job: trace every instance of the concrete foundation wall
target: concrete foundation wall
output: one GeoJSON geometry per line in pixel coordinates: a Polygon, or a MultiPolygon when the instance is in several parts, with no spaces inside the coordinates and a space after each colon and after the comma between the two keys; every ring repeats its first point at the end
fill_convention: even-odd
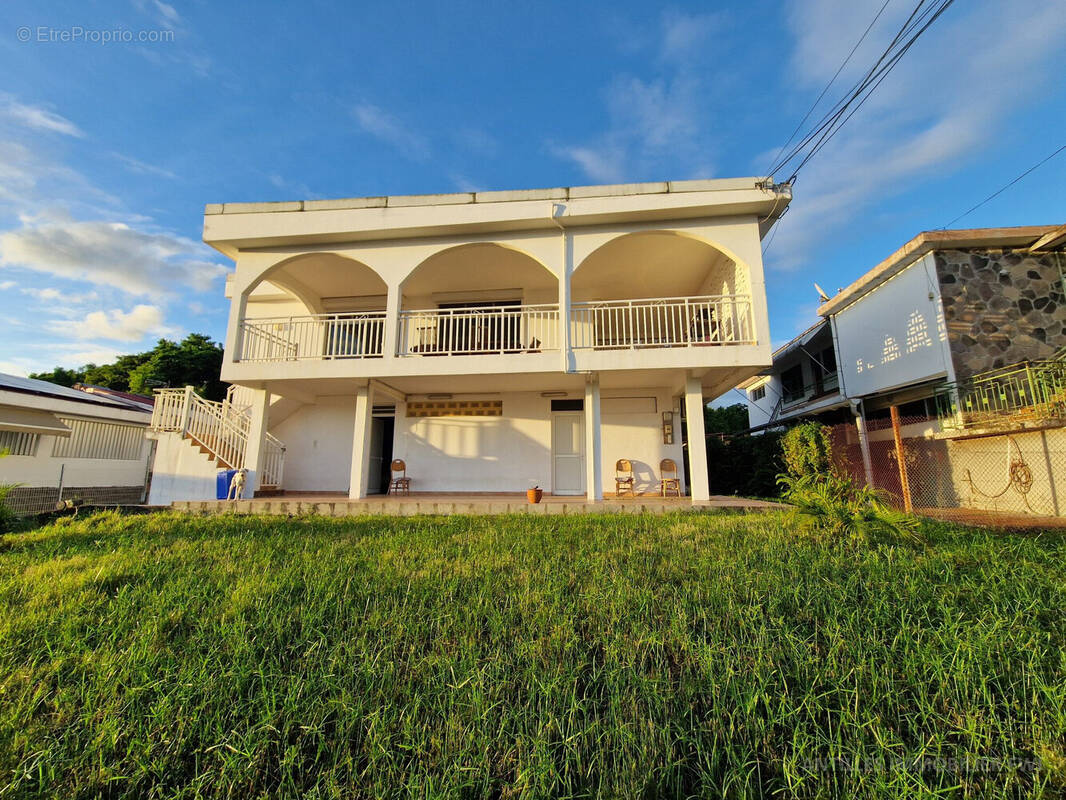
{"type": "Polygon", "coordinates": [[[176,500],[211,500],[216,498],[216,479],[218,467],[215,461],[209,458],[176,433],[154,433],[157,445],[148,504],[155,505],[168,505],[176,500]]]}

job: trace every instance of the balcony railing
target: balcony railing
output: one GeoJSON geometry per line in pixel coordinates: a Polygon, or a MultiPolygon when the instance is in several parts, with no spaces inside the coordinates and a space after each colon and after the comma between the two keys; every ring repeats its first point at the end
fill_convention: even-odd
{"type": "Polygon", "coordinates": [[[351,313],[243,320],[240,361],[280,361],[314,359],[322,360],[378,357],[382,356],[385,316],[383,312],[351,313]]]}
{"type": "Polygon", "coordinates": [[[559,306],[552,304],[538,305],[492,306],[474,306],[440,309],[406,310],[400,311],[397,350],[399,356],[422,356],[532,353],[558,349],[559,306]]]}
{"type": "Polygon", "coordinates": [[[571,309],[571,345],[573,349],[630,349],[755,343],[750,297],[739,295],[710,296],[573,303],[571,309]]]}
{"type": "Polygon", "coordinates": [[[1008,429],[1031,424],[1066,419],[1066,350],[1047,361],[1023,362],[973,376],[970,380],[946,385],[939,389],[935,397],[941,428],[946,431],[958,431],[977,428],[1008,429]]]}

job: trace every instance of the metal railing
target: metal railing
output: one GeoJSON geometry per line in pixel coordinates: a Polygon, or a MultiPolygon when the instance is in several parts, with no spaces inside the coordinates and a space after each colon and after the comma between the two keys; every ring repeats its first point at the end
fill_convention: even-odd
{"type": "Polygon", "coordinates": [[[750,296],[745,295],[718,295],[713,296],[643,299],[573,303],[571,309],[571,348],[576,349],[630,349],[755,343],[750,296]]]}
{"type": "Polygon", "coordinates": [[[440,309],[402,310],[399,315],[397,350],[398,356],[429,355],[455,355],[532,353],[559,349],[559,306],[554,304],[504,306],[475,306],[440,309]]]}
{"type": "MultiPolygon", "coordinates": [[[[221,465],[231,469],[245,468],[251,420],[247,412],[237,410],[226,401],[219,402],[206,400],[195,393],[191,386],[183,389],[158,389],[155,393],[155,402],[150,428],[155,431],[176,432],[192,440],[211,454],[221,465]]],[[[285,446],[275,437],[266,432],[260,459],[260,485],[264,487],[280,487],[282,482],[285,446]]]]}
{"type": "Polygon", "coordinates": [[[380,312],[346,313],[254,319],[243,319],[241,326],[241,343],[239,361],[284,361],[310,359],[336,359],[381,357],[383,349],[385,311],[380,312]]]}
{"type": "Polygon", "coordinates": [[[1066,356],[1057,354],[1055,358],[1047,361],[1023,362],[976,375],[966,381],[945,385],[936,391],[935,400],[941,428],[946,431],[980,428],[998,428],[1044,421],[1066,419],[1066,356]]]}

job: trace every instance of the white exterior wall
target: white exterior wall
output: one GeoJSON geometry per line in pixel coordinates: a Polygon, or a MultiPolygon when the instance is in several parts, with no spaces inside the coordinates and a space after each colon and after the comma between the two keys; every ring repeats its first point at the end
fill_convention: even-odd
{"type": "Polygon", "coordinates": [[[349,488],[355,413],[355,395],[319,397],[315,403],[301,406],[276,427],[271,427],[270,431],[286,445],[284,475],[284,487],[291,491],[308,491],[347,492],[349,488]]]}
{"type": "Polygon", "coordinates": [[[148,501],[150,505],[168,505],[176,500],[211,500],[216,498],[216,477],[219,470],[217,463],[176,433],[159,433],[153,435],[157,443],[155,466],[148,501]]]}
{"type": "Polygon", "coordinates": [[[0,459],[0,484],[15,484],[25,487],[50,487],[59,485],[61,470],[63,474],[62,482],[66,486],[89,487],[144,485],[151,444],[146,438],[143,444],[139,458],[135,460],[80,458],[57,458],[52,455],[57,437],[41,435],[35,456],[19,456],[11,455],[0,459]]]}
{"type": "Polygon", "coordinates": [[[952,367],[934,262],[931,253],[833,316],[838,357],[838,370],[849,397],[861,397],[943,376],[952,377],[952,367]]]}
{"type": "MultiPolygon", "coordinates": [[[[552,492],[551,399],[534,392],[466,397],[462,399],[503,400],[502,417],[406,417],[404,404],[398,402],[392,457],[406,460],[414,492],[521,492],[535,485],[552,492]]],[[[660,460],[671,457],[677,464],[680,478],[684,470],[680,417],[668,389],[605,390],[602,402],[603,491],[614,493],[615,461],[628,457],[634,464],[638,492],[658,493],[660,460]],[[674,410],[675,444],[663,445],[662,411],[674,410]],[[610,409],[626,409],[620,414],[610,409]],[[654,410],[631,410],[640,407],[654,410]]],[[[354,397],[330,396],[299,408],[270,432],[286,443],[285,488],[291,491],[348,492],[355,409],[354,397]]],[[[573,392],[569,399],[581,397],[573,392]]]]}

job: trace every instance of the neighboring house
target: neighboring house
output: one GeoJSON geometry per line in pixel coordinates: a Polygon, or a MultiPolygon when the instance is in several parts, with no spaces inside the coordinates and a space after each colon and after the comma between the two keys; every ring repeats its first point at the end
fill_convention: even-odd
{"type": "Polygon", "coordinates": [[[16,484],[6,502],[20,514],[51,510],[61,498],[104,504],[144,503],[151,458],[151,442],[144,436],[151,418],[152,399],[103,390],[90,392],[17,376],[0,374],[0,450],[9,454],[0,459],[0,484],[16,484]]]}
{"type": "Polygon", "coordinates": [[[821,320],[774,353],[772,369],[742,384],[748,399],[750,425],[756,428],[800,418],[816,417],[839,422],[841,409],[859,408],[853,401],[863,403],[868,412],[906,404],[929,404],[929,416],[937,414],[932,405],[947,383],[970,382],[988,371],[1006,369],[1021,362],[1047,360],[1066,345],[1066,255],[1066,226],[1023,227],[924,232],[818,308],[821,320]]]}
{"type": "Polygon", "coordinates": [[[941,470],[924,481],[928,490],[936,483],[937,504],[966,503],[974,496],[1017,480],[1003,471],[1024,453],[1040,455],[1026,465],[1036,486],[1045,481],[1049,508],[1061,514],[1066,491],[1066,461],[1058,468],[1054,460],[1066,457],[1066,233],[1066,225],[924,232],[817,309],[823,319],[774,353],[772,368],[738,386],[747,394],[750,425],[755,432],[797,419],[816,419],[830,425],[854,422],[855,444],[861,448],[868,482],[884,484],[885,479],[871,480],[870,443],[893,439],[888,419],[895,406],[903,438],[926,440],[913,468],[936,460],[941,470]],[[990,476],[975,491],[975,479],[981,471],[990,476]]]}
{"type": "Polygon", "coordinates": [[[709,498],[703,424],[703,403],[771,363],[760,241],[789,203],[789,189],[749,178],[518,191],[295,202],[211,205],[206,208],[204,240],[237,263],[226,292],[231,301],[222,378],[235,386],[226,403],[212,404],[182,391],[161,391],[153,426],[159,443],[152,502],[213,497],[216,468],[248,468],[248,491],[346,492],[352,499],[386,491],[391,459],[404,459],[414,492],[513,493],[538,485],[549,493],[597,498],[614,491],[615,461],[633,461],[638,493],[658,493],[661,461],[670,458],[684,469],[687,440],[700,443],[691,452],[689,493],[698,501],[709,498]]]}

